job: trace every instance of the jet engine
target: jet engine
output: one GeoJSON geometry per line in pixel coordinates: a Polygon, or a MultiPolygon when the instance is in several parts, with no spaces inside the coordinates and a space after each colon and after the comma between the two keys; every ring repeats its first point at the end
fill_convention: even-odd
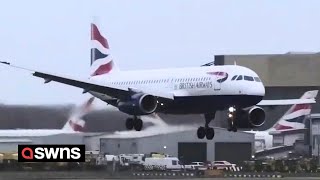
{"type": "Polygon", "coordinates": [[[156,110],[157,106],[157,100],[154,96],[142,93],[138,93],[131,96],[130,99],[129,99],[125,101],[118,101],[117,106],[119,110],[130,115],[147,115],[152,113],[156,110]]]}
{"type": "Polygon", "coordinates": [[[235,118],[239,128],[251,128],[258,127],[262,126],[265,122],[265,112],[263,108],[256,106],[254,106],[249,108],[237,110],[236,109],[234,118],[235,118]]]}

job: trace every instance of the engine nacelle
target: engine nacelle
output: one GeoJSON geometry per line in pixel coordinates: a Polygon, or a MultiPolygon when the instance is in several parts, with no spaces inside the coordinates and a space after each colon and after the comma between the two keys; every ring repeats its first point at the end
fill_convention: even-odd
{"type": "Polygon", "coordinates": [[[247,128],[258,127],[262,126],[265,122],[265,112],[263,108],[256,106],[255,106],[248,109],[237,110],[236,113],[235,117],[239,128],[247,128]]]}
{"type": "Polygon", "coordinates": [[[125,101],[119,101],[117,105],[119,110],[130,115],[147,115],[152,113],[156,110],[157,106],[157,101],[156,97],[146,94],[140,93],[138,94],[134,94],[129,100],[125,101]]]}
{"type": "Polygon", "coordinates": [[[263,108],[255,106],[256,107],[251,108],[248,113],[248,119],[252,126],[257,127],[258,127],[262,126],[265,122],[265,112],[263,108]]]}

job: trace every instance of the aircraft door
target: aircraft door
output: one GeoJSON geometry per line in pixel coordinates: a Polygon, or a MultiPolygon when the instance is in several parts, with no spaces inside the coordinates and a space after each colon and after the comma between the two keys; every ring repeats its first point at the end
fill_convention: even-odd
{"type": "Polygon", "coordinates": [[[166,80],[167,84],[166,82],[166,88],[168,91],[177,90],[178,90],[178,84],[175,83],[175,79],[171,77],[170,77],[166,80]]]}
{"type": "Polygon", "coordinates": [[[228,77],[228,73],[224,72],[215,72],[214,75],[214,83],[213,81],[214,89],[215,91],[219,91],[221,90],[221,86],[223,82],[227,80],[228,77]]]}
{"type": "Polygon", "coordinates": [[[217,91],[221,90],[221,82],[220,84],[219,79],[220,75],[218,75],[222,72],[216,72],[213,79],[214,90],[217,91]]]}
{"type": "Polygon", "coordinates": [[[221,83],[218,82],[217,80],[218,80],[217,76],[215,76],[213,84],[214,84],[214,90],[217,91],[221,90],[221,83]]]}

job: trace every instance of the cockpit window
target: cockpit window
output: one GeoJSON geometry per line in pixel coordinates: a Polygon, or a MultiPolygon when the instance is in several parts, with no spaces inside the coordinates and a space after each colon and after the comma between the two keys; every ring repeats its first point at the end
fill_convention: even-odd
{"type": "Polygon", "coordinates": [[[237,76],[236,74],[235,76],[233,76],[231,80],[235,80],[237,76]]]}
{"type": "Polygon", "coordinates": [[[250,76],[244,76],[244,80],[250,81],[254,81],[254,78],[250,76]]]}
{"type": "Polygon", "coordinates": [[[261,82],[261,79],[258,77],[254,77],[255,81],[257,82],[261,82]]]}
{"type": "Polygon", "coordinates": [[[242,80],[242,75],[238,76],[239,77],[235,80],[242,80]]]}

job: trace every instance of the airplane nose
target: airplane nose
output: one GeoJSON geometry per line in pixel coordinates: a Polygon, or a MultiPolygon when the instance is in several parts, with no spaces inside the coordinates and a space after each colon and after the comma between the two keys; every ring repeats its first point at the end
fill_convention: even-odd
{"type": "Polygon", "coordinates": [[[258,87],[257,85],[255,89],[254,87],[254,89],[253,92],[254,90],[253,94],[259,96],[265,96],[265,85],[264,87],[263,83],[259,83],[258,87]]]}
{"type": "Polygon", "coordinates": [[[261,96],[265,96],[265,87],[262,82],[260,86],[261,90],[260,89],[261,93],[261,96]]]}
{"type": "Polygon", "coordinates": [[[255,86],[250,86],[250,88],[247,88],[247,93],[248,95],[259,96],[265,96],[265,88],[263,84],[262,83],[258,83],[260,84],[256,84],[255,86]]]}

